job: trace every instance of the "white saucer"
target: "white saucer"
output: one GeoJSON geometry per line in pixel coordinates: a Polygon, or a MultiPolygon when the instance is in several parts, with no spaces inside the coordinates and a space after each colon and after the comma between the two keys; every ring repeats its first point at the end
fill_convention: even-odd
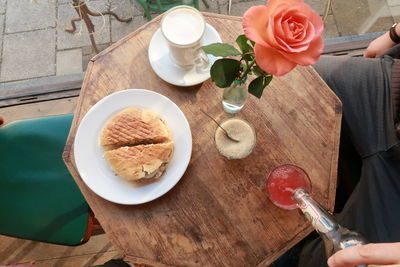
{"type": "MultiPolygon", "coordinates": [[[[167,42],[163,36],[159,28],[154,34],[150,42],[149,49],[148,48],[149,59],[151,66],[154,71],[160,78],[169,83],[178,86],[192,86],[201,83],[210,78],[209,70],[203,73],[197,73],[195,67],[184,68],[177,65],[171,59],[167,42]]],[[[222,41],[217,31],[210,25],[206,23],[206,29],[202,43],[202,45],[206,45],[222,41]]],[[[218,58],[211,55],[207,55],[210,61],[210,67],[218,58]]]]}

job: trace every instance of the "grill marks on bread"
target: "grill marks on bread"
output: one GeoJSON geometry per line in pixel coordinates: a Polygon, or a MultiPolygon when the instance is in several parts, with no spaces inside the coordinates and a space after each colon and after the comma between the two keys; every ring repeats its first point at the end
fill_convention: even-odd
{"type": "Polygon", "coordinates": [[[148,144],[170,142],[171,140],[169,131],[163,120],[154,112],[150,110],[135,108],[128,108],[117,114],[108,121],[102,132],[100,139],[100,143],[106,150],[115,149],[124,146],[132,146],[142,144],[148,144]]]}
{"type": "Polygon", "coordinates": [[[159,178],[164,172],[172,154],[173,148],[173,143],[171,139],[171,134],[167,126],[157,113],[147,109],[133,108],[127,108],[118,113],[107,122],[100,134],[100,145],[106,150],[104,156],[116,174],[128,180],[140,181],[159,178]]]}

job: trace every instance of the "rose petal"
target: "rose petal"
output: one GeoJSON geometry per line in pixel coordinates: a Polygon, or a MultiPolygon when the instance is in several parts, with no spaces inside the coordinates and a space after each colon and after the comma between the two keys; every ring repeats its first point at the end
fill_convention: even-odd
{"type": "MultiPolygon", "coordinates": [[[[279,48],[286,52],[300,52],[308,49],[309,43],[314,37],[314,32],[312,28],[311,31],[307,31],[308,25],[309,24],[306,18],[299,15],[293,15],[290,17],[298,16],[297,20],[300,21],[300,25],[297,26],[301,29],[296,38],[293,34],[293,30],[290,27],[289,23],[295,24],[298,22],[294,20],[290,21],[285,20],[285,21],[281,23],[280,27],[277,26],[277,28],[281,28],[284,33],[278,37],[276,36],[277,43],[281,46],[279,48]]],[[[278,29],[276,32],[280,32],[278,29]]]]}
{"type": "Polygon", "coordinates": [[[255,43],[254,49],[256,57],[256,62],[259,66],[261,68],[265,71],[271,74],[276,76],[280,76],[285,74],[292,70],[297,64],[291,61],[286,58],[280,53],[276,49],[269,47],[265,47],[255,43]]]}
{"type": "Polygon", "coordinates": [[[281,5],[282,4],[286,4],[284,5],[290,6],[295,5],[300,3],[304,3],[304,1],[302,0],[284,0],[286,1],[278,0],[271,0],[267,2],[268,11],[264,14],[268,17],[269,17],[273,14],[272,13],[276,11],[277,6],[281,5]]]}
{"type": "Polygon", "coordinates": [[[275,38],[279,36],[279,32],[275,32],[277,28],[275,27],[275,23],[280,24],[280,21],[282,14],[275,14],[267,20],[266,29],[266,37],[265,41],[272,47],[281,47],[277,39],[275,38]]]}
{"type": "MultiPolygon", "coordinates": [[[[286,39],[281,39],[280,37],[276,36],[275,38],[276,42],[270,47],[273,47],[283,52],[290,53],[297,53],[308,50],[309,46],[309,43],[314,39],[313,37],[314,31],[312,25],[309,28],[310,37],[306,37],[303,41],[299,42],[296,40],[293,41],[293,38],[292,40],[284,37],[282,37],[286,39]]],[[[287,33],[290,34],[292,33],[287,33]]]]}
{"type": "Polygon", "coordinates": [[[306,4],[303,4],[296,6],[297,11],[307,17],[309,21],[313,26],[314,24],[315,32],[315,37],[318,38],[322,33],[324,28],[322,19],[321,19],[320,15],[315,12],[311,7],[306,4]]]}
{"type": "MultiPolygon", "coordinates": [[[[285,1],[283,5],[276,7],[272,15],[273,16],[294,16],[298,17],[294,19],[294,21],[301,22],[305,23],[304,18],[312,25],[314,26],[314,36],[310,36],[314,38],[314,39],[319,37],[322,33],[324,28],[323,26],[323,22],[319,15],[314,11],[306,4],[301,1],[299,3],[288,6],[285,1]]],[[[269,32],[267,28],[268,36],[276,34],[276,29],[269,32]]],[[[280,24],[275,25],[280,27],[282,25],[280,24]]]]}
{"type": "Polygon", "coordinates": [[[314,26],[315,33],[315,37],[318,37],[322,35],[324,28],[324,24],[320,16],[314,12],[315,13],[311,16],[309,18],[310,23],[314,26]]]}
{"type": "Polygon", "coordinates": [[[283,18],[285,14],[287,9],[289,8],[288,4],[284,1],[275,6],[273,11],[267,21],[266,28],[267,33],[266,37],[266,41],[271,47],[275,47],[278,48],[282,45],[278,42],[282,40],[282,38],[280,37],[283,33],[280,26],[282,22],[282,18],[283,18]]]}
{"type": "Polygon", "coordinates": [[[315,32],[314,27],[311,23],[307,23],[308,25],[307,30],[305,34],[305,36],[302,41],[286,39],[286,43],[290,46],[284,51],[289,52],[297,53],[302,52],[308,50],[310,46],[310,44],[315,38],[315,32]]]}
{"type": "Polygon", "coordinates": [[[293,42],[297,42],[303,40],[307,31],[308,25],[308,21],[307,17],[300,13],[295,9],[296,10],[288,10],[288,11],[285,15],[285,17],[281,27],[283,27],[287,25],[288,29],[288,34],[285,35],[285,39],[287,39],[293,42]],[[301,31],[299,32],[294,32],[294,29],[291,29],[291,27],[295,27],[301,31]]]}
{"type": "Polygon", "coordinates": [[[309,47],[306,51],[304,51],[297,53],[289,53],[281,52],[282,56],[283,56],[288,60],[290,60],[297,64],[305,66],[314,64],[319,58],[323,50],[324,44],[322,37],[320,37],[310,42],[309,47]]]}
{"type": "MultiPolygon", "coordinates": [[[[293,43],[294,42],[298,42],[305,39],[307,30],[304,25],[296,21],[292,21],[286,20],[282,22],[281,26],[282,30],[285,33],[281,36],[284,36],[286,40],[287,40],[293,43]],[[291,28],[296,27],[295,31],[291,28]]],[[[308,23],[305,24],[308,25],[308,23]]]]}
{"type": "Polygon", "coordinates": [[[265,46],[269,46],[265,41],[267,37],[266,28],[268,18],[269,17],[265,15],[267,11],[267,6],[253,6],[246,11],[243,16],[243,29],[245,34],[247,38],[257,43],[263,44],[265,46]]]}
{"type": "Polygon", "coordinates": [[[282,4],[278,5],[273,13],[271,18],[267,22],[267,35],[265,40],[270,46],[286,52],[300,52],[308,49],[309,42],[315,38],[315,33],[314,29],[309,29],[309,22],[308,18],[304,14],[299,12],[298,9],[301,9],[304,5],[302,2],[293,6],[288,6],[285,1],[282,4]],[[299,27],[302,27],[304,32],[300,34],[300,38],[298,35],[298,39],[294,38],[293,33],[289,27],[288,22],[292,23],[296,23],[300,24],[299,27]]]}

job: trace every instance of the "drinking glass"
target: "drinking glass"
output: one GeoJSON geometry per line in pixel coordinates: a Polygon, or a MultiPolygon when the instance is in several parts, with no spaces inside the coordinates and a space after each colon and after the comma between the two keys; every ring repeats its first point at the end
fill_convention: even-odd
{"type": "Polygon", "coordinates": [[[254,128],[251,123],[246,120],[242,118],[236,117],[231,117],[225,119],[221,121],[220,126],[223,128],[217,127],[214,137],[214,141],[217,149],[219,153],[228,159],[242,159],[250,155],[254,148],[256,144],[256,133],[254,128]],[[231,139],[234,138],[235,140],[231,139]]]}
{"type": "Polygon", "coordinates": [[[285,164],[277,167],[268,174],[266,182],[266,191],[269,198],[273,204],[281,208],[289,210],[296,209],[297,205],[292,198],[295,189],[302,187],[311,193],[311,184],[310,179],[306,172],[301,168],[297,166],[290,164],[285,164]]]}
{"type": "Polygon", "coordinates": [[[161,22],[161,32],[167,42],[172,60],[178,65],[182,67],[187,67],[196,66],[196,69],[203,70],[208,69],[209,65],[209,59],[201,47],[206,27],[206,23],[202,14],[196,9],[189,6],[182,5],[173,8],[164,13],[161,22]]]}

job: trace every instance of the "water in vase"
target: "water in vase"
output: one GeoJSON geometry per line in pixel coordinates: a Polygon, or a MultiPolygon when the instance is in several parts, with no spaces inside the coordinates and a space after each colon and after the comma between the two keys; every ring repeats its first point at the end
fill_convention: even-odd
{"type": "Polygon", "coordinates": [[[245,103],[247,95],[247,91],[245,85],[243,84],[235,84],[230,87],[224,89],[223,96],[222,104],[225,111],[226,112],[232,114],[239,112],[243,107],[245,103]]]}

